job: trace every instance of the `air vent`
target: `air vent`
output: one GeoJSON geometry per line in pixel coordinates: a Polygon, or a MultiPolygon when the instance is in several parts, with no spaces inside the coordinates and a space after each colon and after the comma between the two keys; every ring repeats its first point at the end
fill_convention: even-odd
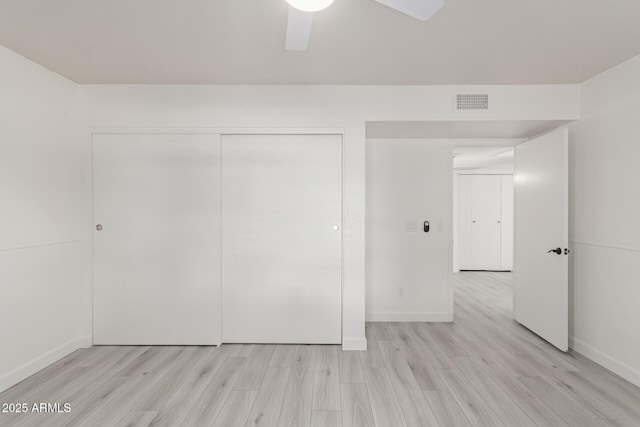
{"type": "Polygon", "coordinates": [[[456,94],[455,111],[485,111],[489,109],[489,94],[456,94]]]}

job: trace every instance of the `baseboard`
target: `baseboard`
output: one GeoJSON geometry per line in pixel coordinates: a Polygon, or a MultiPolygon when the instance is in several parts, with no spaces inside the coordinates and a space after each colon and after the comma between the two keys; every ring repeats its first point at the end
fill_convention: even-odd
{"type": "Polygon", "coordinates": [[[93,346],[93,339],[91,335],[87,336],[81,337],[76,340],[78,344],[79,348],[89,348],[93,346]]]}
{"type": "Polygon", "coordinates": [[[362,337],[360,338],[343,338],[342,343],[342,351],[367,351],[367,342],[366,338],[362,337]]]}
{"type": "Polygon", "coordinates": [[[366,314],[366,321],[371,322],[453,322],[453,317],[452,313],[444,312],[370,312],[366,314]]]}
{"type": "Polygon", "coordinates": [[[640,370],[634,368],[581,341],[572,337],[570,339],[570,347],[575,351],[579,353],[611,371],[635,385],[640,387],[640,370]]]}
{"type": "Polygon", "coordinates": [[[91,336],[77,338],[62,345],[36,358],[5,374],[0,376],[0,392],[5,390],[20,382],[34,374],[71,353],[81,348],[86,348],[91,346],[91,336]]]}

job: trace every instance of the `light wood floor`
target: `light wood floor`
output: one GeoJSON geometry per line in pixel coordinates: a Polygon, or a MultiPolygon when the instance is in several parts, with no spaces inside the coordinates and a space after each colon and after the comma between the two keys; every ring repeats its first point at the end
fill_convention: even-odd
{"type": "Polygon", "coordinates": [[[226,426],[244,425],[279,426],[457,426],[640,426],[640,389],[577,354],[563,354],[511,320],[511,276],[507,273],[457,273],[454,324],[371,323],[367,325],[368,352],[342,352],[339,346],[291,345],[225,345],[219,348],[205,347],[96,347],[76,352],[1,394],[0,403],[71,403],[70,414],[0,414],[0,425],[89,426],[226,426]]]}

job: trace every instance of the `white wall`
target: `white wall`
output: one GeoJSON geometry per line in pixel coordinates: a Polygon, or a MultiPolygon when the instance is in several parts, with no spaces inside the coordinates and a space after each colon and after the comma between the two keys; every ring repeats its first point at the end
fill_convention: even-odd
{"type": "MultiPolygon", "coordinates": [[[[571,120],[579,117],[579,85],[504,86],[412,86],[275,86],[89,85],[81,87],[81,128],[86,135],[87,148],[89,129],[93,127],[163,127],[168,131],[174,128],[210,127],[217,128],[340,128],[345,130],[344,174],[343,269],[343,348],[364,349],[365,293],[365,122],[370,121],[487,120],[571,120]],[[454,94],[463,91],[487,91],[492,99],[491,112],[469,113],[454,113],[452,108],[454,94]]],[[[90,212],[89,197],[85,211],[90,212]]]]}
{"type": "Polygon", "coordinates": [[[583,120],[570,128],[570,236],[573,248],[570,294],[571,309],[570,330],[573,348],[640,386],[640,336],[637,329],[640,324],[640,210],[640,170],[637,165],[640,157],[640,109],[636,101],[640,95],[640,56],[629,61],[590,80],[582,86],[582,100],[583,120]]]}
{"type": "Polygon", "coordinates": [[[366,315],[367,321],[449,321],[453,319],[450,282],[451,266],[451,184],[452,156],[451,145],[448,140],[372,139],[367,141],[366,170],[366,315]],[[424,221],[430,221],[430,231],[425,233],[423,227],[424,221]]]}
{"type": "Polygon", "coordinates": [[[86,161],[84,149],[78,144],[77,127],[78,90],[77,85],[29,61],[0,46],[0,318],[0,392],[70,352],[91,342],[86,335],[86,319],[82,319],[82,296],[87,282],[86,271],[87,259],[82,240],[86,181],[86,161]]]}

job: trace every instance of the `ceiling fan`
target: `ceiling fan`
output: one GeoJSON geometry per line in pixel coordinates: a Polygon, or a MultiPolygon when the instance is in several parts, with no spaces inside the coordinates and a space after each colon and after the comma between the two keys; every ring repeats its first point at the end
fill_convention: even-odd
{"type": "MultiPolygon", "coordinates": [[[[334,0],[286,0],[290,6],[289,10],[286,41],[285,46],[286,50],[299,51],[303,51],[307,49],[313,18],[313,13],[324,9],[331,5],[334,0]]],[[[444,5],[444,0],[373,0],[402,13],[406,14],[422,21],[426,21],[441,9],[444,5]]]]}

